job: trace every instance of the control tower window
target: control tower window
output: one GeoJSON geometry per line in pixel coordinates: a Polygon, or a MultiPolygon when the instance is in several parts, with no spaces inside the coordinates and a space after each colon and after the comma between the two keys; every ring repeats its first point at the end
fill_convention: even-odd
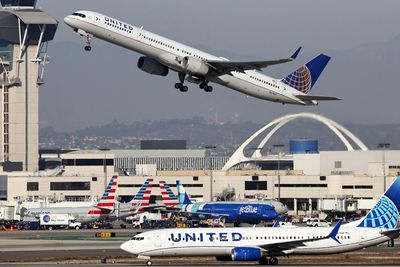
{"type": "Polygon", "coordinates": [[[78,16],[84,18],[86,18],[86,15],[81,13],[74,13],[71,15],[76,16],[78,16]]]}

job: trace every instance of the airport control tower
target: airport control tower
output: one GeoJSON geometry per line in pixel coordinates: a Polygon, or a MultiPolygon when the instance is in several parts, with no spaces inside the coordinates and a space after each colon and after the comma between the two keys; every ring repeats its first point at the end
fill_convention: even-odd
{"type": "Polygon", "coordinates": [[[39,88],[44,82],[43,78],[44,68],[49,59],[47,55],[48,42],[54,38],[59,22],[44,12],[35,8],[36,0],[0,0],[2,7],[0,11],[0,104],[0,162],[3,166],[4,171],[38,171],[39,121],[39,88]]]}

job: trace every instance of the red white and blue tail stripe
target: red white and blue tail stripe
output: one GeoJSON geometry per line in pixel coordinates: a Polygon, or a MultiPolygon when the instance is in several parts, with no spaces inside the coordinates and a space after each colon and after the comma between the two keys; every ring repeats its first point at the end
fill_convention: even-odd
{"type": "Polygon", "coordinates": [[[98,203],[97,203],[96,207],[103,209],[106,209],[113,210],[115,205],[115,195],[116,191],[117,183],[118,176],[113,176],[110,181],[102,197],[98,203]]]}
{"type": "Polygon", "coordinates": [[[154,179],[150,178],[145,181],[145,182],[141,187],[137,193],[134,197],[131,202],[133,207],[137,207],[135,208],[142,207],[149,207],[150,203],[149,204],[150,200],[152,185],[154,179]]]}
{"type": "Polygon", "coordinates": [[[167,207],[173,207],[178,205],[179,203],[177,196],[173,193],[169,185],[164,181],[159,181],[160,189],[162,196],[163,204],[167,207]]]}

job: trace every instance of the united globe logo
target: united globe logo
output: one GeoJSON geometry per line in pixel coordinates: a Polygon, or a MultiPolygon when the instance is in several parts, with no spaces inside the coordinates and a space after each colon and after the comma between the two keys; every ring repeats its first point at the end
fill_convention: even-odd
{"type": "Polygon", "coordinates": [[[43,221],[46,223],[50,222],[50,216],[49,215],[45,215],[44,217],[43,215],[43,221]]]}
{"type": "Polygon", "coordinates": [[[311,90],[312,82],[311,74],[308,68],[304,65],[297,70],[286,77],[282,82],[293,88],[297,89],[297,90],[306,94],[309,94],[311,90]]]}
{"type": "Polygon", "coordinates": [[[397,208],[393,201],[386,196],[382,196],[380,200],[372,210],[368,214],[359,226],[364,227],[385,228],[392,229],[396,228],[397,224],[397,220],[399,213],[397,208]]]}

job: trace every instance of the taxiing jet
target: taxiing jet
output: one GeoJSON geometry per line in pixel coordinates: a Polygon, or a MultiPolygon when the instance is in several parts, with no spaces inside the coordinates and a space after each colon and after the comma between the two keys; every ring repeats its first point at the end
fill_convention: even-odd
{"type": "Polygon", "coordinates": [[[216,83],[253,97],[274,102],[302,105],[317,105],[318,101],[331,100],[341,100],[336,97],[311,95],[311,90],[330,59],[327,55],[321,54],[283,79],[277,79],[261,74],[260,70],[269,66],[290,62],[296,58],[301,48],[288,58],[275,60],[255,61],[231,61],[225,58],[216,56],[150,32],[143,29],[99,13],[88,11],[77,11],[64,19],[65,23],[82,36],[86,38],[85,50],[91,51],[91,39],[95,37],[142,54],[137,63],[138,68],[150,74],[162,76],[167,76],[170,70],[177,72],[179,80],[174,87],[182,92],[188,91],[188,87],[184,83],[188,81],[196,84],[207,93],[213,91],[213,87],[209,83],[216,83]]]}
{"type": "Polygon", "coordinates": [[[342,253],[357,250],[387,242],[393,245],[393,240],[399,237],[400,228],[398,226],[400,203],[400,175],[394,181],[367,215],[361,219],[344,225],[339,221],[335,227],[306,227],[284,228],[277,227],[265,228],[211,228],[154,230],[136,235],[130,240],[121,245],[121,249],[135,255],[139,258],[148,260],[147,264],[152,265],[151,257],[162,256],[214,256],[221,260],[246,261],[257,261],[261,264],[278,264],[277,256],[327,254],[342,253]]]}
{"type": "Polygon", "coordinates": [[[185,214],[192,217],[221,219],[227,223],[234,223],[235,226],[239,226],[242,223],[257,224],[263,221],[269,221],[275,219],[278,215],[286,213],[288,211],[287,207],[280,202],[274,200],[258,202],[241,201],[229,202],[212,202],[192,203],[183,186],[179,181],[177,181],[178,197],[176,198],[169,186],[165,181],[161,181],[160,186],[162,193],[164,203],[166,207],[170,207],[169,210],[181,214],[185,214]]]}

